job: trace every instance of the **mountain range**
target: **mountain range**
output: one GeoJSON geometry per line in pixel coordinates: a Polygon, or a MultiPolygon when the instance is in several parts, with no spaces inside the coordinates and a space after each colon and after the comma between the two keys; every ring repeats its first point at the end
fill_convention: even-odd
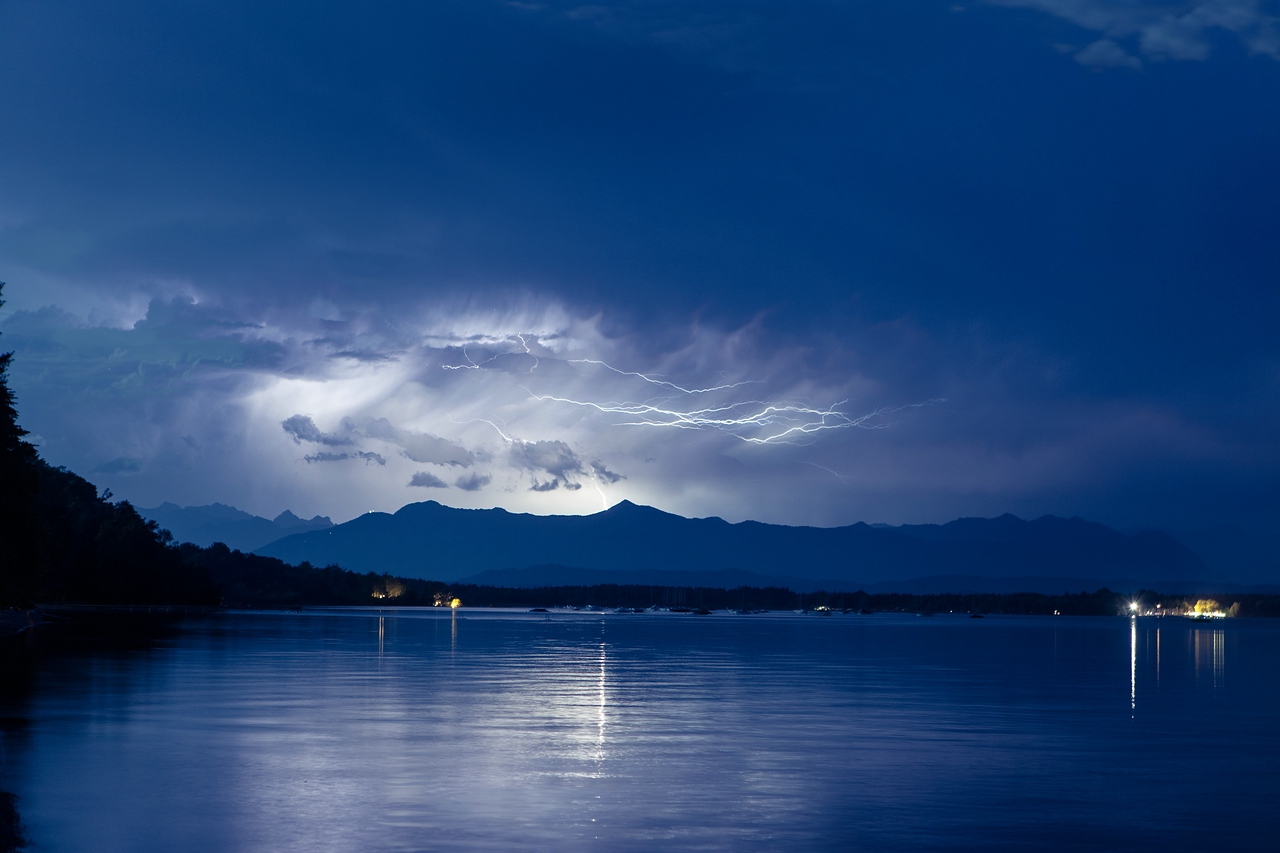
{"type": "Polygon", "coordinates": [[[430,501],[406,506],[394,514],[370,513],[336,526],[323,515],[304,520],[288,510],[270,520],[221,504],[184,508],[171,503],[138,511],[184,541],[206,546],[218,541],[238,550],[277,557],[291,563],[336,564],[358,571],[512,587],[613,583],[696,586],[786,586],[800,592],[862,588],[869,592],[1060,592],[1103,587],[1233,591],[1280,584],[1280,540],[1229,527],[1175,534],[1150,528],[1119,531],[1081,519],[1046,516],[1029,522],[1008,514],[995,519],[967,518],[940,525],[853,525],[835,528],[792,527],[755,522],[729,523],[717,518],[689,519],[626,501],[590,516],[538,516],[504,511],[455,509],[430,501]]]}
{"type": "Polygon", "coordinates": [[[512,586],[615,582],[665,584],[786,585],[798,590],[810,588],[922,591],[1064,591],[1109,586],[1114,589],[1235,586],[1235,579],[1214,569],[1190,549],[1162,531],[1121,532],[1083,519],[1046,516],[1029,522],[1008,514],[995,519],[967,518],[940,525],[873,526],[863,523],[833,528],[795,527],[753,522],[730,523],[718,518],[687,518],[624,501],[607,510],[587,516],[538,516],[495,509],[457,509],[429,501],[405,506],[394,514],[370,513],[331,528],[294,534],[257,549],[257,553],[294,563],[337,564],[358,571],[388,572],[402,576],[512,586]]]}
{"type": "Polygon", "coordinates": [[[266,519],[220,503],[202,506],[181,507],[168,501],[155,508],[136,508],[139,514],[171,532],[176,540],[206,547],[220,541],[231,548],[247,553],[289,535],[332,527],[334,523],[327,517],[318,515],[306,521],[287,509],[273,519],[266,519]]]}

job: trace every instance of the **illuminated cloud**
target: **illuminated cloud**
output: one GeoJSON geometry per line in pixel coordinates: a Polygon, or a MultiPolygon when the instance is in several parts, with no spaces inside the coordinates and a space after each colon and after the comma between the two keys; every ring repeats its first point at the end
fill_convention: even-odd
{"type": "MultiPolygon", "coordinates": [[[[856,355],[830,348],[816,371],[806,346],[780,344],[760,322],[727,331],[695,323],[658,341],[642,331],[604,334],[599,318],[575,317],[561,306],[514,303],[505,310],[353,319],[340,328],[302,313],[236,317],[210,303],[172,305],[164,301],[127,329],[86,326],[57,314],[16,315],[5,324],[5,344],[19,349],[14,368],[25,424],[41,435],[43,450],[53,461],[91,471],[104,460],[96,479],[139,504],[223,502],[271,516],[283,509],[348,518],[372,508],[391,511],[448,482],[451,504],[535,512],[593,512],[624,498],[688,514],[802,523],[912,520],[911,507],[936,502],[938,515],[1055,511],[1040,495],[1092,489],[1091,481],[1112,482],[1150,454],[1197,458],[1197,440],[1174,413],[1109,404],[1092,410],[1025,403],[981,389],[976,380],[898,384],[896,392],[863,370],[856,355]],[[634,410],[691,411],[753,401],[778,409],[778,421],[747,424],[643,423],[634,410]],[[874,417],[860,428],[820,429],[789,442],[748,441],[795,427],[783,418],[838,410],[841,423],[857,423],[859,410],[874,417]],[[336,357],[352,344],[387,355],[377,360],[336,357]],[[451,480],[421,468],[424,463],[467,470],[451,480]],[[945,396],[949,402],[917,407],[904,395],[945,396]],[[462,339],[477,366],[456,371],[462,339]],[[75,414],[87,394],[95,400],[92,421],[75,414]]],[[[1009,388],[1041,387],[1047,380],[1035,354],[1019,350],[965,369],[1009,388]]],[[[961,364],[928,342],[909,328],[913,359],[961,364]]],[[[863,339],[888,352],[901,345],[884,330],[863,330],[863,339]]]]}

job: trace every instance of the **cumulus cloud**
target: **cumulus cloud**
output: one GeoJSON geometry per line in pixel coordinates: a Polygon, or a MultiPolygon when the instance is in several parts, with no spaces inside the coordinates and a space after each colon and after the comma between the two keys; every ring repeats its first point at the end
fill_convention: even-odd
{"type": "Polygon", "coordinates": [[[461,476],[455,481],[455,486],[460,489],[467,492],[472,492],[479,491],[490,483],[492,479],[490,475],[474,472],[470,474],[461,476]]]}
{"type": "Polygon", "coordinates": [[[351,438],[321,431],[309,415],[296,414],[282,421],[281,425],[285,432],[291,436],[296,444],[304,441],[329,446],[343,446],[353,444],[351,438]]]}
{"type": "Polygon", "coordinates": [[[439,488],[447,488],[449,485],[437,476],[429,472],[421,471],[414,473],[408,484],[412,487],[439,488]]]}
{"type": "Polygon", "coordinates": [[[1076,54],[1077,62],[1096,67],[1140,67],[1140,63],[1119,45],[1118,40],[1133,39],[1141,53],[1149,58],[1177,60],[1205,60],[1210,54],[1209,34],[1214,30],[1231,33],[1240,39],[1250,51],[1280,59],[1280,18],[1263,11],[1261,0],[1203,0],[1174,4],[1157,0],[1004,0],[989,0],[996,5],[1038,9],[1105,36],[1076,54]]]}

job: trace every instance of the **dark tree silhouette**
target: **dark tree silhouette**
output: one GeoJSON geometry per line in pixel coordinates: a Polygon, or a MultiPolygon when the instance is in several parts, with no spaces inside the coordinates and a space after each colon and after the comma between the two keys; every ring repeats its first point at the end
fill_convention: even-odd
{"type": "MultiPolygon", "coordinates": [[[[8,370],[13,356],[12,352],[0,354],[0,605],[29,604],[35,595],[35,578],[39,558],[31,532],[36,526],[34,507],[39,481],[36,465],[38,458],[35,448],[23,438],[28,433],[18,425],[15,399],[8,383],[8,370]]],[[[0,307],[5,303],[2,297],[4,283],[0,282],[0,307]]]]}
{"type": "Polygon", "coordinates": [[[16,403],[6,375],[13,353],[0,354],[0,606],[30,607],[35,601],[101,604],[217,604],[218,594],[205,569],[185,562],[180,551],[170,545],[170,536],[139,516],[128,502],[111,503],[109,491],[100,495],[95,486],[72,472],[48,465],[24,437],[28,433],[18,425],[16,403]]]}

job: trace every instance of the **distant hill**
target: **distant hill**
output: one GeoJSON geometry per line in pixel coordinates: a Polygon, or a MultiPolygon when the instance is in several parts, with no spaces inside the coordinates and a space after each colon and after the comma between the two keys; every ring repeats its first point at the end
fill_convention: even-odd
{"type": "Polygon", "coordinates": [[[388,572],[409,577],[493,583],[518,576],[489,572],[527,567],[572,567],[576,570],[657,573],[669,577],[726,572],[759,575],[757,582],[815,581],[852,589],[946,576],[963,579],[1018,578],[1050,579],[1055,584],[1123,582],[1150,586],[1221,580],[1194,553],[1162,532],[1143,532],[1130,536],[1082,519],[1047,516],[1030,522],[1008,515],[993,519],[962,519],[943,525],[876,527],[861,523],[837,528],[790,527],[750,521],[732,524],[718,518],[690,519],[625,501],[605,511],[588,516],[540,516],[510,513],[502,509],[474,510],[450,508],[431,501],[407,505],[394,514],[370,513],[329,529],[291,535],[256,550],[291,563],[339,564],[356,571],[388,572]]]}
{"type": "Polygon", "coordinates": [[[1153,583],[1115,577],[1106,578],[1034,576],[988,577],[953,575],[939,575],[872,583],[833,579],[768,576],[744,571],[667,571],[661,570],[615,571],[548,565],[516,569],[494,569],[459,579],[459,583],[498,587],[530,589],[547,587],[592,586],[607,584],[668,587],[681,586],[732,589],[743,586],[756,588],[783,587],[798,593],[825,591],[862,591],[874,594],[902,593],[916,595],[949,594],[997,594],[1030,593],[1053,595],[1108,589],[1127,592],[1142,588],[1174,589],[1180,594],[1262,593],[1273,594],[1280,592],[1280,586],[1234,584],[1220,581],[1182,579],[1153,583]]]}
{"type": "Polygon", "coordinates": [[[492,569],[457,579],[461,583],[485,586],[531,589],[541,587],[572,586],[591,586],[609,584],[653,586],[682,586],[731,589],[743,586],[762,588],[774,586],[790,588],[800,593],[832,588],[832,582],[764,575],[753,572],[737,570],[702,571],[656,570],[618,570],[577,568],[557,565],[541,565],[524,568],[492,569]]]}
{"type": "Polygon", "coordinates": [[[181,507],[168,501],[155,508],[138,508],[139,514],[171,532],[178,542],[188,542],[204,547],[220,541],[233,549],[247,553],[291,534],[326,529],[334,525],[328,517],[316,516],[309,520],[303,520],[287,509],[271,521],[219,503],[203,506],[181,507]]]}
{"type": "Polygon", "coordinates": [[[1209,568],[1222,576],[1256,584],[1280,582],[1280,535],[1260,535],[1232,526],[1172,532],[1171,536],[1201,557],[1209,568]]]}

